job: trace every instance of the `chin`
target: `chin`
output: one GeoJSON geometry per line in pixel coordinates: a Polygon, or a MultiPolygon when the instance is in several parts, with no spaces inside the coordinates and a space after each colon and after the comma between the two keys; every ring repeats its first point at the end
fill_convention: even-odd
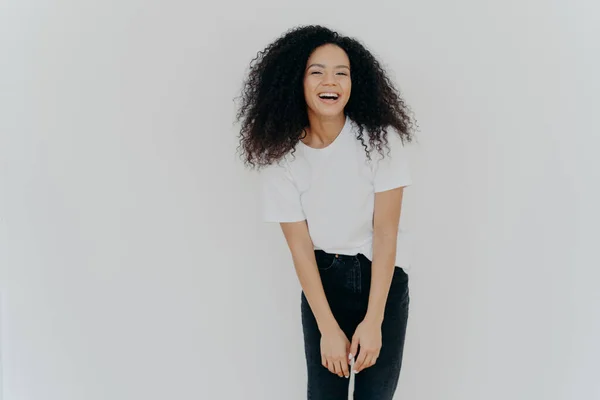
{"type": "Polygon", "coordinates": [[[343,114],[343,109],[339,110],[332,110],[324,112],[320,112],[316,114],[323,117],[335,117],[341,115],[339,114],[343,114]]]}
{"type": "Polygon", "coordinates": [[[313,109],[314,114],[320,117],[335,117],[341,115],[339,114],[344,114],[344,107],[332,107],[328,108],[325,108],[313,109]]]}

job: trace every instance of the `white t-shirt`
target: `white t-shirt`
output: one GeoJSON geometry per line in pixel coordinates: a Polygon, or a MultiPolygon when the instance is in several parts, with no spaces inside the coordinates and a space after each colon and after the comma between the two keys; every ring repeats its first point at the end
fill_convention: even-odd
{"type": "MultiPolygon", "coordinates": [[[[330,145],[321,149],[314,149],[299,141],[294,154],[289,153],[278,162],[261,169],[261,190],[263,219],[268,222],[293,222],[306,220],[314,247],[330,253],[352,255],[361,253],[372,261],[374,193],[410,185],[411,181],[406,153],[400,137],[393,129],[388,129],[389,156],[384,146],[384,159],[375,148],[371,153],[371,162],[367,157],[364,146],[357,138],[357,125],[347,116],[342,131],[330,145]]],[[[410,268],[409,253],[410,247],[407,241],[407,232],[399,228],[396,262],[396,266],[406,269],[410,268]]],[[[368,133],[364,130],[363,140],[368,147],[368,133]]]]}

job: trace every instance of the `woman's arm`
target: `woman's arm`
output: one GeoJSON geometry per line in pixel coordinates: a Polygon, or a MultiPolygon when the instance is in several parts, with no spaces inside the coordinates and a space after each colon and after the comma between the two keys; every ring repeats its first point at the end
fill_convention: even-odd
{"type": "Polygon", "coordinates": [[[396,252],[400,214],[403,195],[403,187],[375,194],[373,249],[372,276],[368,309],[366,318],[382,323],[383,317],[388,294],[395,266],[396,252]]]}
{"type": "Polygon", "coordinates": [[[355,364],[355,370],[358,372],[375,364],[381,348],[381,325],[383,321],[385,307],[394,272],[399,222],[403,195],[403,186],[392,190],[375,193],[373,247],[373,257],[371,271],[371,283],[367,313],[364,320],[357,328],[352,340],[351,353],[355,357],[360,343],[360,354],[355,364]]]}
{"type": "Polygon", "coordinates": [[[339,326],[331,310],[325,294],[316,262],[313,243],[310,237],[306,220],[301,222],[281,223],[281,227],[291,252],[296,272],[306,298],[317,322],[321,335],[321,353],[323,366],[339,376],[349,376],[348,361],[349,341],[339,326]]]}
{"type": "Polygon", "coordinates": [[[325,295],[320,276],[317,267],[314,251],[313,243],[310,237],[306,221],[301,222],[281,223],[282,230],[290,249],[296,272],[301,286],[316,319],[320,330],[322,331],[337,325],[337,323],[332,313],[325,295]]]}

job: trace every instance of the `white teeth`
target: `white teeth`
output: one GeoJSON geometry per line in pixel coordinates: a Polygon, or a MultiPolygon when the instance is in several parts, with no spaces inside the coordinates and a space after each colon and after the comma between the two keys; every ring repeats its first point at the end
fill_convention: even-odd
{"type": "Polygon", "coordinates": [[[319,96],[320,98],[329,97],[334,97],[336,100],[339,96],[339,95],[335,93],[320,93],[319,96]]]}

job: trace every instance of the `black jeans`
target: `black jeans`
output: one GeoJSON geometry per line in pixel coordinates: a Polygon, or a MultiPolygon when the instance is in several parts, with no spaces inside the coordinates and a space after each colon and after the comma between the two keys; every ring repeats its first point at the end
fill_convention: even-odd
{"type": "MultiPolygon", "coordinates": [[[[355,376],[354,393],[354,400],[392,400],[400,375],[409,307],[408,275],[400,268],[396,267],[387,300],[382,327],[382,347],[376,364],[363,370],[355,376]]],[[[330,254],[316,249],[315,254],[325,293],[336,320],[350,341],[357,326],[364,319],[367,310],[371,279],[371,261],[361,254],[354,256],[330,254]]],[[[349,379],[335,375],[323,366],[321,362],[320,341],[321,335],[314,316],[306,298],[302,292],[301,309],[308,377],[307,394],[309,400],[347,400],[348,394],[349,379]]]]}

